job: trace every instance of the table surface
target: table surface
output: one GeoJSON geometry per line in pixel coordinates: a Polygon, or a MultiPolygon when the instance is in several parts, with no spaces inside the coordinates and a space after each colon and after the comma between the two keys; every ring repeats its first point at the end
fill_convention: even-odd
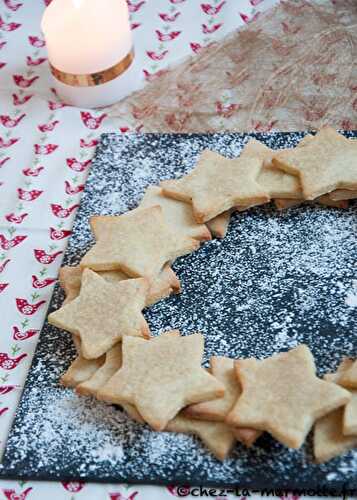
{"type": "MultiPolygon", "coordinates": [[[[2,0],[0,6],[0,283],[1,338],[0,349],[2,355],[0,365],[0,454],[4,447],[7,435],[33,355],[75,215],[98,138],[102,132],[115,131],[124,133],[132,130],[126,115],[108,119],[103,112],[83,110],[61,105],[53,91],[46,56],[46,49],[40,29],[40,20],[47,1],[29,2],[2,0]]],[[[192,55],[195,47],[217,40],[252,19],[257,13],[275,4],[276,0],[211,1],[212,5],[186,0],[156,0],[154,9],[151,2],[144,1],[128,2],[136,50],[136,63],[140,66],[142,78],[138,82],[137,87],[143,86],[152,74],[188,55],[192,55]],[[179,32],[178,36],[167,41],[159,41],[159,33],[179,32]]],[[[21,499],[75,498],[124,500],[169,498],[177,495],[176,488],[101,484],[0,481],[0,498],[21,499]]]]}

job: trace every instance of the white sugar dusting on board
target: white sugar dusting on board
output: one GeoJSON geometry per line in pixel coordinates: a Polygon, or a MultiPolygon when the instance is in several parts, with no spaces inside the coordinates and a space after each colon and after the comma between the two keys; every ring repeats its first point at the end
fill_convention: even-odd
{"type": "Polygon", "coordinates": [[[90,398],[80,398],[72,391],[61,389],[53,391],[32,389],[28,404],[35,408],[39,400],[46,398],[46,406],[44,414],[40,420],[36,411],[28,412],[24,421],[24,426],[28,431],[22,435],[21,442],[17,448],[19,459],[23,453],[33,446],[33,436],[40,434],[43,441],[46,445],[35,449],[35,457],[39,467],[53,466],[52,457],[58,454],[66,440],[73,440],[72,457],[76,454],[76,449],[86,449],[86,461],[101,461],[113,464],[117,464],[125,455],[119,443],[113,444],[113,434],[109,428],[113,425],[120,426],[127,418],[124,413],[104,404],[94,404],[90,398]]]}
{"type": "Polygon", "coordinates": [[[350,307],[357,307],[357,280],[354,280],[352,284],[351,290],[349,290],[346,296],[345,303],[350,307]]]}
{"type": "MultiPolygon", "coordinates": [[[[341,337],[336,334],[332,335],[333,330],[348,329],[355,318],[354,312],[345,302],[346,291],[350,288],[354,275],[354,255],[357,250],[357,244],[354,233],[354,213],[345,213],[314,207],[302,207],[292,212],[263,214],[258,210],[234,216],[227,239],[207,243],[195,254],[181,261],[174,266],[183,282],[183,306],[191,310],[189,315],[182,315],[182,308],[170,300],[166,309],[154,306],[150,319],[155,328],[166,321],[167,326],[180,328],[184,331],[202,330],[206,334],[207,360],[211,354],[241,356],[252,355],[264,357],[283,349],[291,348],[304,341],[317,349],[323,349],[341,342],[341,337]],[[231,323],[229,339],[226,329],[221,330],[229,318],[231,323]]],[[[331,364],[331,359],[326,358],[325,369],[331,364]]]]}
{"type": "MultiPolygon", "coordinates": [[[[234,215],[226,238],[205,243],[200,250],[175,262],[174,269],[182,283],[182,294],[165,299],[144,312],[154,336],[170,328],[179,328],[184,335],[200,330],[205,337],[205,365],[212,355],[262,358],[305,342],[313,350],[319,374],[333,370],[344,355],[357,356],[357,346],[351,333],[356,329],[355,298],[357,294],[356,257],[356,208],[343,211],[313,206],[304,206],[281,213],[269,207],[234,215]]],[[[309,444],[300,450],[288,450],[266,436],[249,451],[238,445],[230,458],[222,464],[209,453],[197,438],[181,434],[155,432],[130,420],[118,409],[76,394],[57,385],[58,378],[68,365],[71,353],[65,334],[46,324],[38,349],[14,432],[9,441],[12,468],[20,465],[33,475],[34,470],[57,478],[64,472],[94,479],[173,482],[178,477],[181,484],[194,483],[237,484],[257,480],[257,470],[267,486],[281,486],[280,480],[299,481],[298,487],[313,477],[332,483],[354,477],[357,458],[353,452],[332,463],[321,465],[314,464],[309,444]]],[[[178,177],[191,169],[201,148],[209,147],[228,157],[237,156],[246,138],[230,134],[209,136],[193,136],[105,137],[91,172],[66,255],[66,263],[76,263],[92,241],[87,218],[94,214],[117,214],[136,207],[148,184],[158,184],[161,179],[178,177]]],[[[300,133],[284,136],[266,136],[268,146],[287,147],[296,143],[300,133]]],[[[56,290],[51,307],[60,306],[62,295],[56,290]]]]}

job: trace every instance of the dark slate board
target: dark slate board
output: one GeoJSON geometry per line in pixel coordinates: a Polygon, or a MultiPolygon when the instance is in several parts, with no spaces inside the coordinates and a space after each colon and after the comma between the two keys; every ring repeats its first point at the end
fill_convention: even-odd
{"type": "MultiPolygon", "coordinates": [[[[177,260],[174,267],[182,283],[182,294],[162,301],[146,311],[146,317],[154,335],[171,328],[180,328],[185,335],[200,330],[206,338],[205,364],[212,354],[242,357],[254,356],[262,358],[305,341],[314,352],[319,374],[335,369],[341,356],[357,356],[356,325],[357,287],[355,261],[357,253],[356,228],[356,205],[347,210],[338,210],[306,205],[280,213],[269,206],[233,215],[227,238],[206,243],[194,254],[177,260]]],[[[256,489],[264,487],[295,488],[301,487],[339,489],[343,486],[357,488],[357,452],[353,451],[324,465],[313,464],[310,439],[301,450],[288,450],[266,435],[250,451],[238,445],[230,459],[221,464],[194,437],[154,432],[129,420],[119,408],[76,395],[58,385],[59,376],[66,369],[75,353],[70,336],[45,323],[6,448],[1,476],[26,479],[103,481],[166,484],[236,485],[256,489]]],[[[208,147],[230,157],[237,156],[249,136],[238,134],[187,135],[121,135],[109,134],[104,136],[97,150],[65,257],[66,264],[76,264],[92,242],[87,218],[94,214],[117,214],[136,207],[147,185],[189,172],[202,148],[208,147]]],[[[292,147],[303,137],[303,133],[254,135],[272,148],[292,147]]],[[[49,310],[59,307],[63,299],[62,292],[56,287],[49,310]]]]}

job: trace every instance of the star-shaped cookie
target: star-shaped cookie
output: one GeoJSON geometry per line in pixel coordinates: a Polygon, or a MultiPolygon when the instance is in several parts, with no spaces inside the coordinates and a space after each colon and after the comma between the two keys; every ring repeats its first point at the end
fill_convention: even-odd
{"type": "Polygon", "coordinates": [[[267,193],[257,182],[257,178],[261,165],[261,160],[254,158],[244,158],[228,159],[213,151],[205,150],[201,155],[197,164],[191,173],[179,179],[162,181],[161,186],[165,195],[192,204],[195,220],[200,223],[208,221],[233,207],[240,205],[249,205],[266,202],[270,199],[267,193]]]}
{"type": "MultiPolygon", "coordinates": [[[[110,348],[104,356],[104,361],[91,376],[76,386],[76,393],[83,395],[90,395],[95,396],[97,391],[107,382],[116,371],[118,371],[122,364],[122,346],[120,342],[110,348]]],[[[93,362],[96,360],[88,360],[93,362]]]]}
{"type": "MultiPolygon", "coordinates": [[[[75,389],[78,394],[84,395],[95,396],[102,386],[113,376],[116,371],[118,371],[122,364],[122,346],[120,342],[113,347],[103,356],[100,359],[104,358],[104,362],[91,375],[91,376],[76,385],[75,389]]],[[[134,406],[129,404],[123,404],[121,405],[128,415],[136,421],[140,423],[144,423],[142,418],[134,406]]],[[[87,363],[93,363],[97,360],[88,360],[87,363]]]]}
{"type": "Polygon", "coordinates": [[[357,190],[338,189],[329,193],[330,199],[334,201],[338,201],[356,199],[357,197],[357,190]]]}
{"type": "Polygon", "coordinates": [[[105,361],[105,356],[103,355],[96,359],[89,360],[85,358],[80,354],[78,354],[65,373],[61,376],[60,381],[62,385],[73,388],[85,381],[94,375],[98,371],[105,361]]]}
{"type": "Polygon", "coordinates": [[[185,237],[180,234],[175,234],[166,223],[160,205],[144,209],[137,209],[120,216],[101,216],[92,218],[90,222],[95,235],[96,243],[82,259],[81,266],[100,271],[117,269],[132,277],[146,277],[150,279],[156,278],[166,263],[199,248],[200,243],[196,239],[185,237]]]}
{"type": "Polygon", "coordinates": [[[49,323],[80,336],[81,342],[81,351],[84,357],[88,359],[98,358],[112,347],[125,336],[129,335],[149,337],[150,331],[141,311],[145,306],[149,285],[147,279],[133,279],[122,281],[116,284],[110,283],[91,270],[87,269],[83,273],[81,287],[79,296],[48,316],[49,323]]]}
{"type": "MultiPolygon", "coordinates": [[[[335,457],[344,453],[352,448],[357,447],[357,391],[351,391],[351,400],[343,407],[341,407],[329,413],[317,421],[314,428],[314,455],[317,462],[320,463],[325,462],[335,457]]],[[[343,375],[351,366],[353,360],[345,359],[340,365],[336,373],[327,374],[323,377],[327,381],[339,384],[340,379],[343,375]]]]}
{"type": "Polygon", "coordinates": [[[350,374],[356,370],[356,361],[346,357],[341,363],[336,373],[337,374],[329,374],[324,377],[348,389],[351,395],[351,398],[344,408],[343,421],[343,434],[347,436],[357,436],[357,386],[356,382],[351,384],[350,374]]]}
{"type": "MultiPolygon", "coordinates": [[[[357,439],[357,390],[350,389],[351,396],[351,400],[346,404],[344,412],[343,427],[343,431],[344,435],[349,436],[355,436],[357,439]]],[[[357,442],[356,445],[357,447],[357,442]]]]}
{"type": "Polygon", "coordinates": [[[148,208],[157,205],[161,206],[166,223],[170,226],[171,230],[175,233],[181,234],[186,237],[196,239],[200,241],[210,240],[211,236],[210,232],[205,224],[199,224],[194,220],[192,209],[190,205],[184,202],[169,198],[162,194],[162,189],[158,186],[149,186],[146,191],[142,200],[140,203],[139,208],[148,208]]]}
{"type": "MultiPolygon", "coordinates": [[[[203,402],[188,406],[184,411],[185,415],[193,418],[211,421],[225,421],[228,414],[235,404],[241,393],[241,389],[234,367],[234,360],[226,357],[219,357],[213,356],[210,360],[210,372],[224,385],[225,393],[223,397],[203,402]]],[[[240,428],[234,428],[235,437],[245,445],[251,446],[262,433],[254,429],[240,428]]]]}
{"type": "Polygon", "coordinates": [[[83,270],[78,266],[64,266],[60,268],[58,277],[60,286],[64,290],[65,294],[65,299],[63,305],[70,302],[78,296],[80,290],[82,275],[83,270]]]}
{"type": "MultiPolygon", "coordinates": [[[[168,296],[172,293],[180,293],[180,282],[173,270],[169,265],[165,265],[157,277],[151,280],[146,302],[146,306],[149,306],[168,296]]],[[[65,266],[60,269],[59,276],[59,281],[66,294],[64,304],[68,303],[79,295],[83,270],[80,266],[65,266]]],[[[97,273],[107,281],[114,283],[118,283],[123,280],[130,279],[130,277],[119,271],[103,271],[97,273]]]]}
{"type": "Polygon", "coordinates": [[[213,237],[219,238],[223,238],[226,236],[231,217],[234,210],[235,209],[231,209],[227,211],[206,222],[206,225],[211,233],[213,237]]]}
{"type": "Polygon", "coordinates": [[[231,428],[223,422],[217,422],[191,419],[181,413],[169,422],[164,430],[166,431],[189,434],[197,435],[207,447],[218,459],[222,461],[229,455],[235,444],[235,436],[231,428]]]}
{"type": "Polygon", "coordinates": [[[314,138],[308,140],[304,146],[289,150],[286,150],[276,154],[273,159],[273,164],[279,168],[285,171],[299,176],[301,182],[303,193],[305,199],[312,200],[322,195],[338,189],[357,189],[357,143],[347,139],[330,127],[324,127],[318,132],[314,138]]]}
{"type": "Polygon", "coordinates": [[[235,366],[243,390],[241,396],[227,418],[229,424],[265,430],[285,445],[294,448],[299,448],[304,441],[315,420],[335,409],[346,404],[350,399],[350,393],[335,384],[316,378],[314,359],[308,347],[302,344],[286,353],[280,353],[263,360],[249,359],[236,361],[235,366]]]}
{"type": "Polygon", "coordinates": [[[353,388],[357,389],[357,360],[350,362],[339,378],[339,383],[343,386],[349,388],[353,388]]]}
{"type": "MultiPolygon", "coordinates": [[[[318,203],[319,205],[336,208],[347,209],[348,207],[348,200],[336,200],[332,198],[331,193],[324,195],[320,196],[313,201],[313,203],[318,203]]],[[[301,205],[306,200],[299,199],[275,198],[274,203],[277,209],[280,210],[286,209],[301,205]]],[[[338,191],[334,191],[335,194],[338,191]]]]}
{"type": "MultiPolygon", "coordinates": [[[[348,203],[341,203],[347,200],[353,199],[357,198],[357,190],[347,189],[338,189],[319,197],[314,200],[318,203],[325,206],[329,206],[337,208],[348,208],[348,203]]],[[[308,134],[301,140],[297,146],[297,148],[303,147],[309,144],[314,140],[314,135],[308,134]]],[[[295,200],[287,200],[287,203],[284,203],[284,200],[273,200],[279,202],[277,208],[281,209],[283,208],[287,208],[294,205],[291,203],[295,200]]],[[[301,197],[300,204],[304,201],[301,197]]],[[[274,151],[275,155],[278,151],[274,151]]],[[[294,204],[298,204],[297,200],[294,204]]],[[[345,138],[341,136],[343,140],[345,138]]]]}
{"type": "Polygon", "coordinates": [[[185,337],[181,337],[163,334],[148,341],[137,338],[123,337],[123,363],[122,367],[97,394],[98,398],[108,402],[120,404],[124,402],[133,404],[147,423],[155,430],[163,430],[171,419],[185,406],[192,403],[224,396],[224,386],[205,370],[201,365],[204,346],[204,340],[201,334],[197,333],[185,337]]]}
{"type": "Polygon", "coordinates": [[[269,195],[272,198],[287,198],[291,199],[296,198],[301,198],[302,194],[299,179],[295,176],[282,171],[276,168],[272,164],[272,160],[277,151],[270,149],[261,142],[254,139],[250,139],[243,151],[240,158],[258,158],[261,162],[261,168],[258,176],[257,181],[261,186],[269,195]]]}
{"type": "Polygon", "coordinates": [[[340,455],[353,448],[357,447],[357,436],[345,436],[342,431],[343,427],[344,413],[344,408],[338,408],[338,409],[323,417],[317,421],[314,430],[314,455],[317,462],[322,463],[330,460],[335,457],[340,455]]]}

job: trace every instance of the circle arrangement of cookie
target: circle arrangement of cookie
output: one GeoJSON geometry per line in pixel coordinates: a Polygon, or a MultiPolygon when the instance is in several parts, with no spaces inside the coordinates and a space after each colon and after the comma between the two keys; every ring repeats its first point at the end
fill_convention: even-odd
{"type": "Polygon", "coordinates": [[[174,260],[195,250],[206,240],[225,237],[231,212],[273,201],[279,210],[308,201],[345,209],[349,199],[357,198],[357,141],[347,139],[329,127],[324,127],[314,136],[306,136],[294,149],[272,150],[254,139],[250,140],[238,158],[229,159],[207,149],[203,152],[191,173],[179,179],[169,180],[148,188],[138,208],[119,216],[95,216],[89,219],[96,242],[77,267],[63,267],[60,272],[60,283],[67,295],[62,307],[49,315],[48,322],[71,333],[79,354],[61,379],[63,385],[74,388],[78,394],[89,395],[112,404],[119,404],[136,421],[149,424],[156,431],[192,433],[198,436],[219,460],[224,460],[238,440],[249,448],[265,431],[288,447],[299,448],[314,425],[314,451],[317,462],[326,461],[357,445],[357,361],[343,359],[337,371],[318,379],[312,354],[305,344],[261,360],[211,356],[209,369],[202,367],[204,339],[201,333],[183,336],[177,329],[152,337],[141,310],[174,293],[180,293],[180,283],[170,265],[174,260]]]}

